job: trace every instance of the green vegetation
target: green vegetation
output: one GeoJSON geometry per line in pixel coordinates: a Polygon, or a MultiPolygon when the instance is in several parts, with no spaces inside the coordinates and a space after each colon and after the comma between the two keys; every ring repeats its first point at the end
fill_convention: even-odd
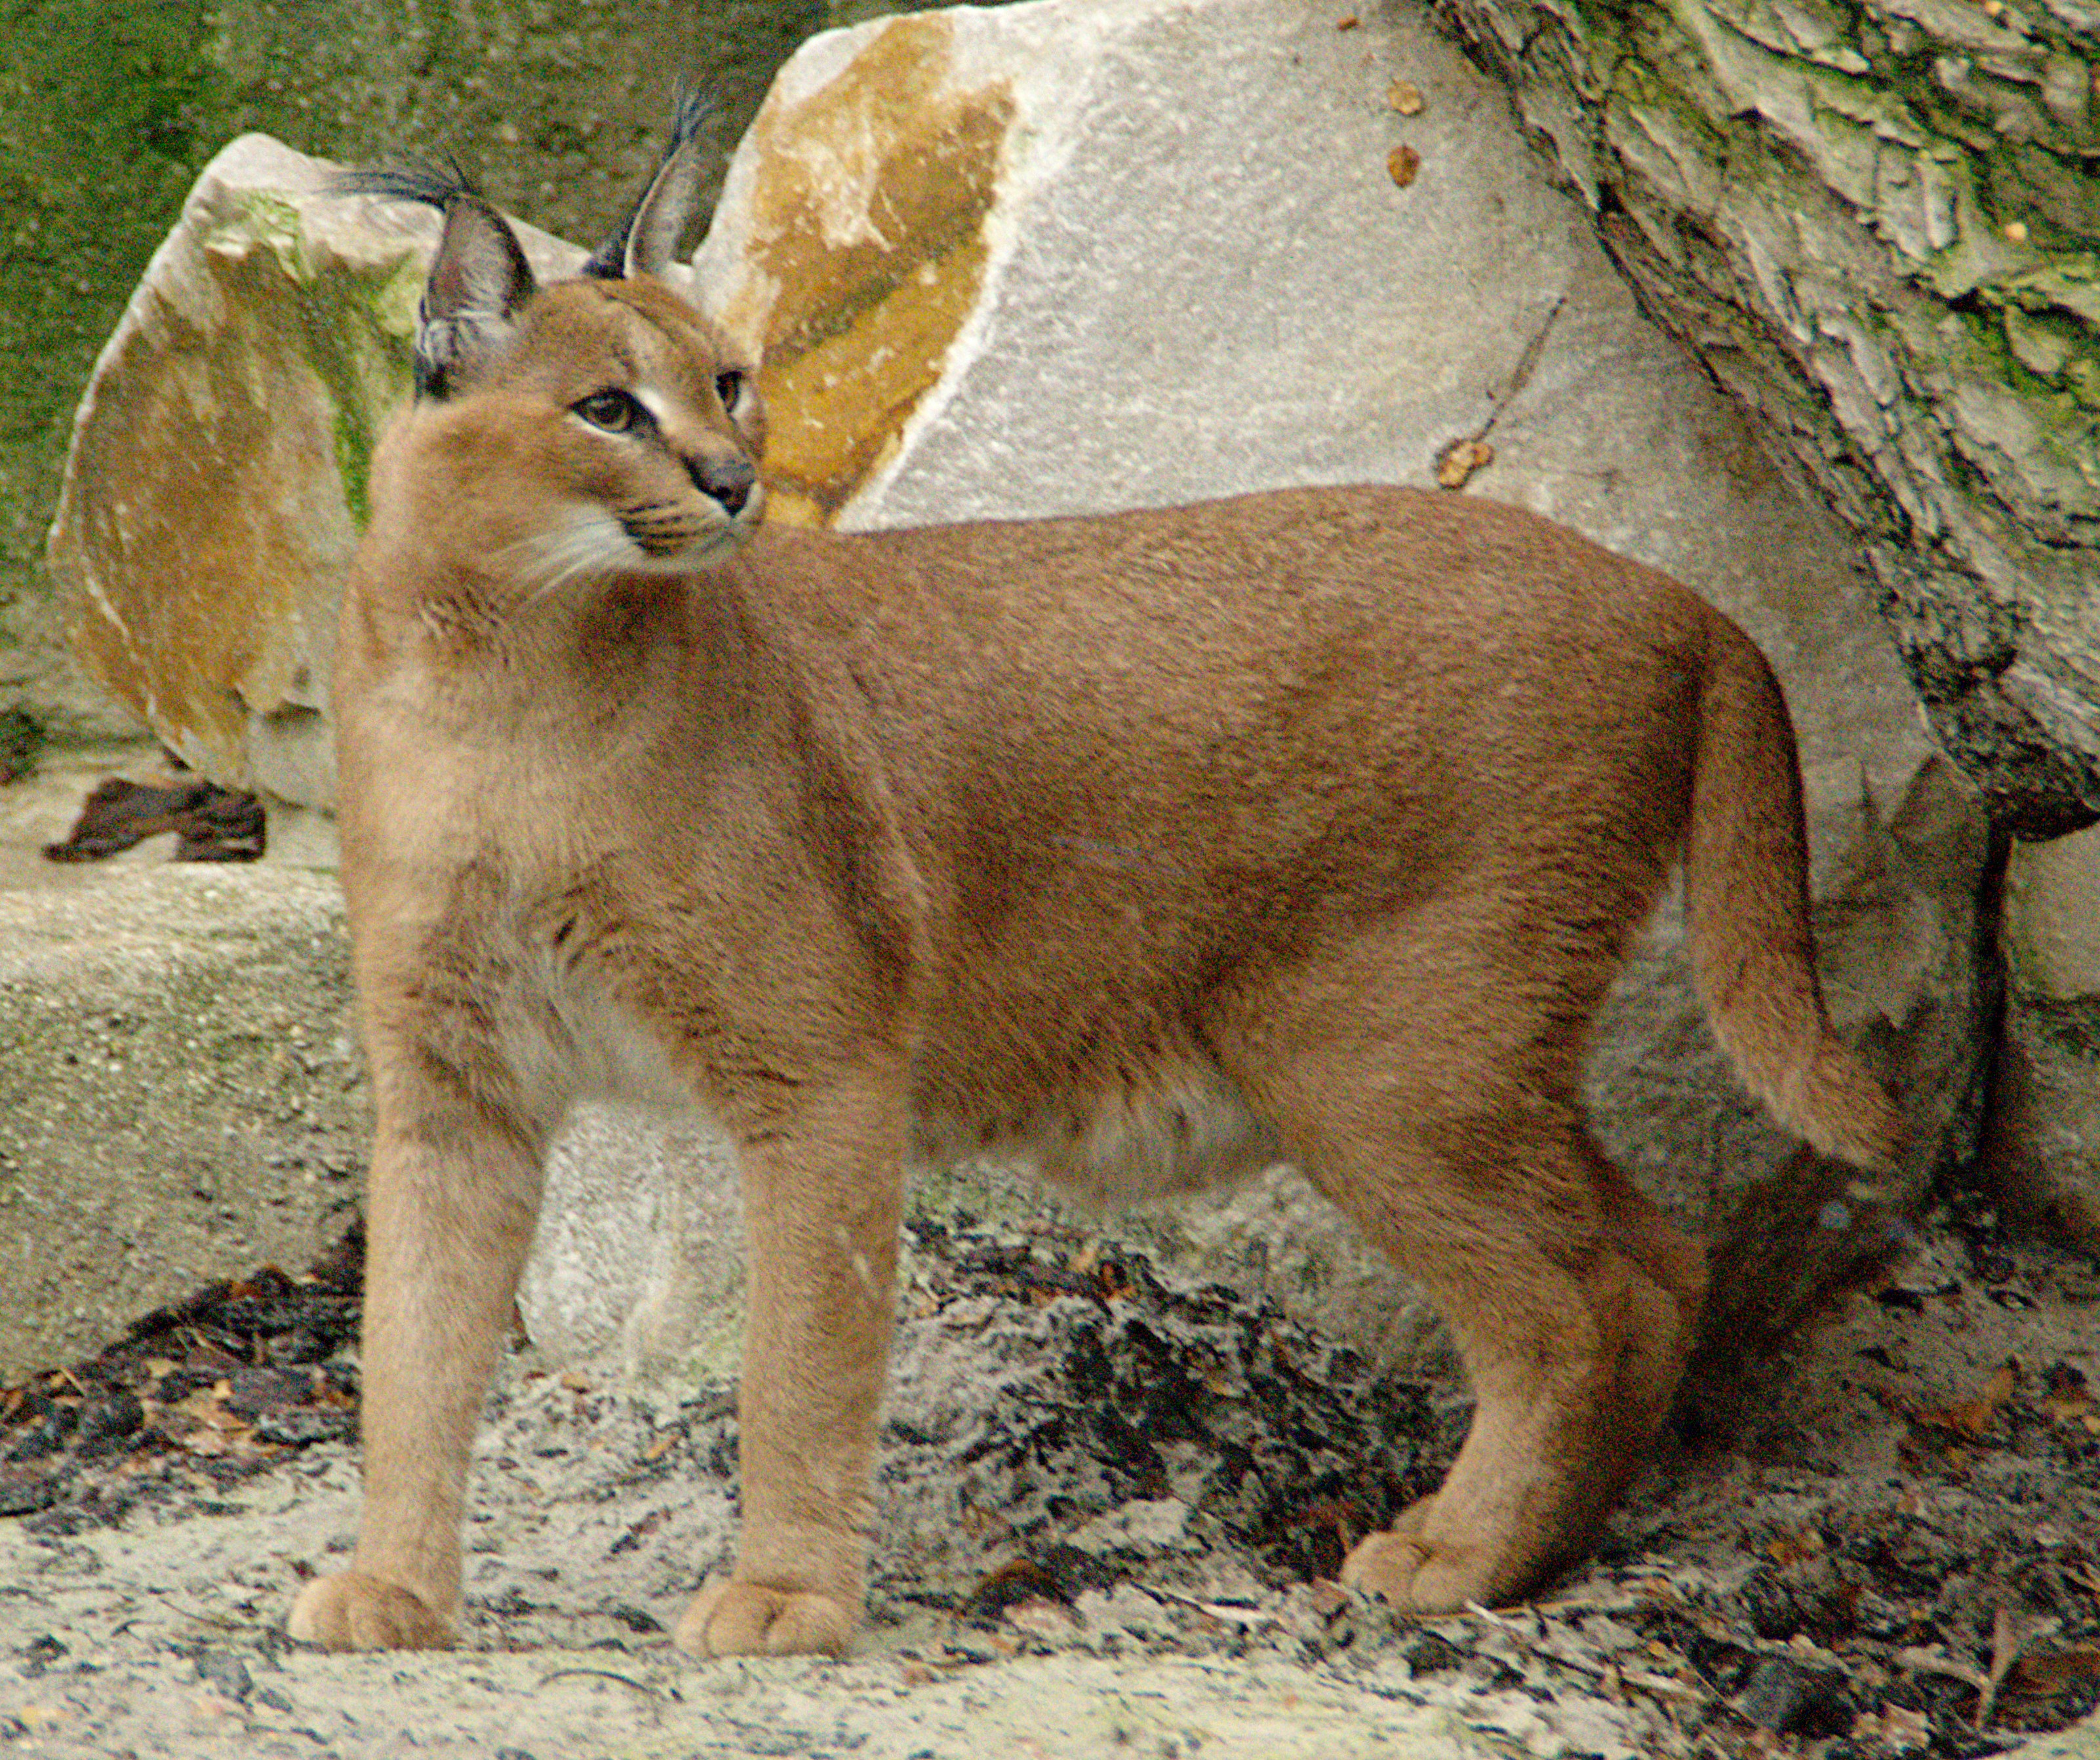
{"type": "MultiPolygon", "coordinates": [[[[305,152],[351,161],[404,151],[453,152],[500,203],[556,232],[588,241],[615,214],[656,152],[673,82],[682,72],[717,99],[717,139],[732,148],[782,59],[834,15],[821,0],[0,0],[0,703],[26,703],[41,720],[68,720],[42,554],[74,408],[97,355],[196,177],[212,155],[239,133],[259,129],[305,152]]],[[[361,370],[362,334],[337,349],[346,373],[361,370]]],[[[311,318],[324,323],[342,290],[318,289],[311,318]]],[[[361,450],[369,437],[346,431],[343,450],[361,450]]]]}

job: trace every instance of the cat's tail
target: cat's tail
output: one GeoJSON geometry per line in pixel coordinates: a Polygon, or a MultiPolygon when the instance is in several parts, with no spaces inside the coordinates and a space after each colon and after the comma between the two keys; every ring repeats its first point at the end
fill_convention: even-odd
{"type": "Polygon", "coordinates": [[[1817,981],[1808,902],[1807,849],[1795,739],[1781,693],[1763,657],[1734,625],[1713,619],[1684,859],[1688,945],[1697,984],[1718,1037],[1745,1083],[1778,1121],[1820,1151],[1862,1168],[1885,1171],[1901,1156],[1906,1131],[1902,1117],[1884,1089],[1831,1027],[1817,981]]]}

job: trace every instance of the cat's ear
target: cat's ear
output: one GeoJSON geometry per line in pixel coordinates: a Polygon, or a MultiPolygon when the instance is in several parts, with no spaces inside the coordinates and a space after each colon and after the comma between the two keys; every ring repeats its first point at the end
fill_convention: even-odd
{"type": "Polygon", "coordinates": [[[492,205],[476,191],[455,161],[441,167],[426,163],[348,172],[330,179],[330,192],[417,201],[441,210],[444,223],[421,298],[413,352],[417,392],[442,399],[500,359],[516,337],[516,316],[535,292],[534,277],[514,231],[492,205]]]}
{"type": "Polygon", "coordinates": [[[516,335],[515,316],[535,291],[534,278],[517,237],[501,215],[479,196],[461,192],[446,205],[443,232],[422,298],[415,351],[418,389],[440,398],[480,373],[507,352],[516,335]]]}
{"type": "Polygon", "coordinates": [[[642,274],[660,276],[675,255],[679,242],[697,208],[704,148],[699,131],[711,113],[712,104],[693,89],[681,85],[669,142],[651,179],[626,217],[582,267],[581,274],[600,279],[620,279],[642,274]]]}

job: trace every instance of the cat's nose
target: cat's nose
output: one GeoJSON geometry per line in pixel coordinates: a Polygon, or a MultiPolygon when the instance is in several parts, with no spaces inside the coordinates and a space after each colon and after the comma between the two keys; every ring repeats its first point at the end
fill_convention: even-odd
{"type": "Polygon", "coordinates": [[[747,458],[735,457],[687,459],[686,468],[697,488],[717,501],[731,517],[739,514],[747,504],[757,481],[754,466],[747,458]]]}

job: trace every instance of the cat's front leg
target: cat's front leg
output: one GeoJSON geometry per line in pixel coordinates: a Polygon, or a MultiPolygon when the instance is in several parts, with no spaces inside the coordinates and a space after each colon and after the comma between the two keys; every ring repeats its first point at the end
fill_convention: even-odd
{"type": "Polygon", "coordinates": [[[461,1608],[461,1528],[470,1454],[479,1414],[510,1318],[540,1203],[543,1145],[529,1131],[405,1047],[395,1052],[373,1046],[379,1118],[369,1189],[361,1370],[364,1505],[360,1538],[350,1570],[309,1582],[293,1605],[291,1634],[335,1650],[435,1648],[456,1637],[461,1608]]]}
{"type": "Polygon", "coordinates": [[[902,1078],[868,1076],[830,1085],[743,1142],[743,1183],[750,1273],[740,1406],[743,1529],[734,1573],[704,1588],[678,1625],[677,1643],[695,1655],[843,1653],[861,1620],[866,1557],[872,1513],[870,1479],[891,1334],[905,1139],[902,1078]]]}

